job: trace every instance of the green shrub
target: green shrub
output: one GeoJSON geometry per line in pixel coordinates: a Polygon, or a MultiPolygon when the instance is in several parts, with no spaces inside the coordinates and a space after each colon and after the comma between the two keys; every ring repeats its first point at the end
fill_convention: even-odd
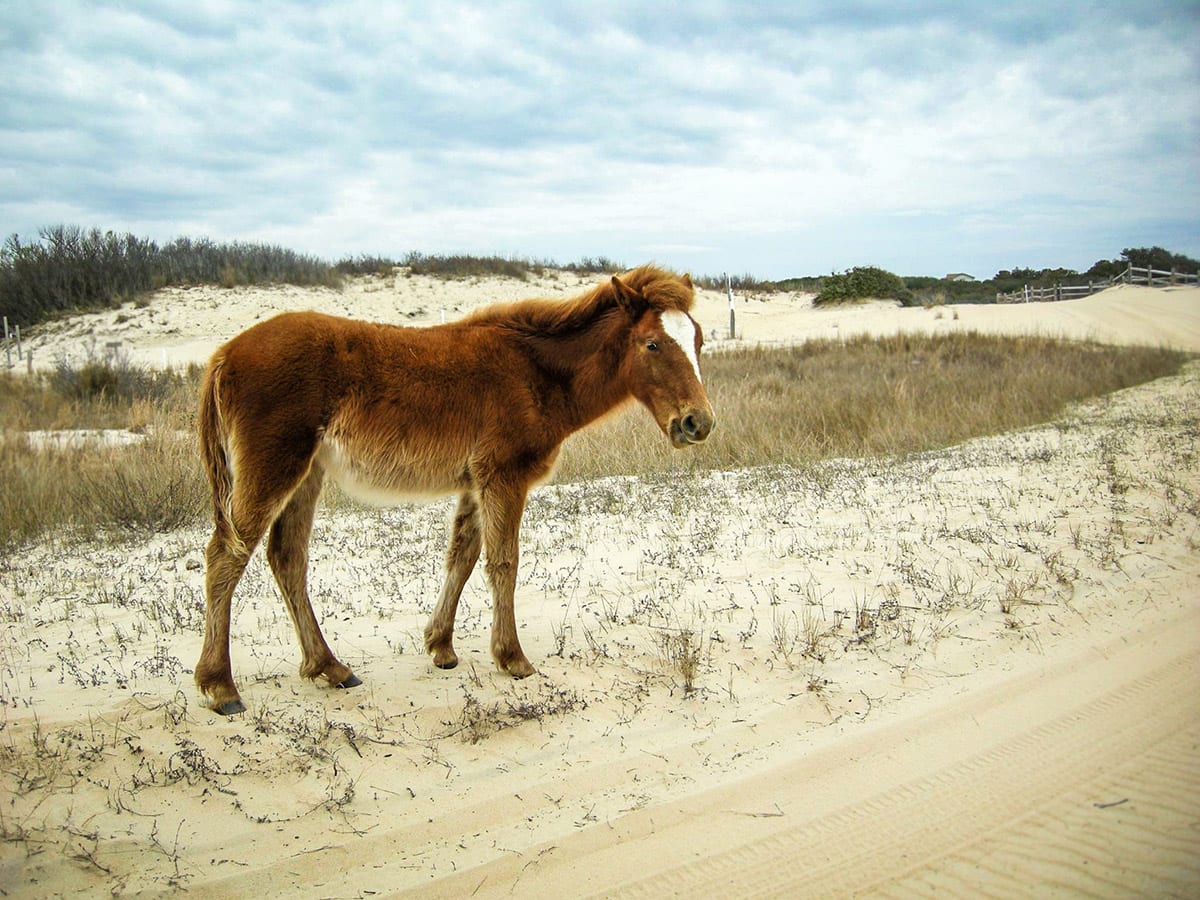
{"type": "Polygon", "coordinates": [[[899,276],[880,268],[867,266],[853,268],[844,273],[831,275],[824,279],[823,287],[813,302],[818,305],[869,298],[886,299],[896,299],[907,305],[913,302],[913,296],[899,276]]]}

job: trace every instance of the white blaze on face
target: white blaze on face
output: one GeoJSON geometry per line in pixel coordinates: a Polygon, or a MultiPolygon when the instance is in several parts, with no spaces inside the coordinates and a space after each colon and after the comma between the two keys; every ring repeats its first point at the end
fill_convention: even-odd
{"type": "Polygon", "coordinates": [[[660,318],[663,329],[667,336],[678,344],[692,365],[698,380],[702,382],[698,360],[696,353],[696,326],[689,316],[682,312],[675,310],[671,310],[662,313],[660,318]]]}

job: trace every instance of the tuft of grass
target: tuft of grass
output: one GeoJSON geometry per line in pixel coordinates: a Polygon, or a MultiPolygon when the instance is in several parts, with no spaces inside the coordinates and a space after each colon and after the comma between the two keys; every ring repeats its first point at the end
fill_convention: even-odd
{"type": "Polygon", "coordinates": [[[699,674],[703,655],[703,638],[690,629],[684,628],[679,630],[663,631],[660,636],[660,648],[663,659],[668,668],[680,676],[685,698],[696,691],[696,679],[699,674]]]}
{"type": "Polygon", "coordinates": [[[535,721],[542,723],[547,717],[562,716],[579,709],[586,709],[587,703],[583,697],[573,690],[561,687],[547,687],[536,696],[509,696],[490,702],[481,701],[464,686],[464,705],[458,720],[454,725],[454,730],[466,743],[477,744],[499,731],[518,726],[524,722],[535,721]]]}

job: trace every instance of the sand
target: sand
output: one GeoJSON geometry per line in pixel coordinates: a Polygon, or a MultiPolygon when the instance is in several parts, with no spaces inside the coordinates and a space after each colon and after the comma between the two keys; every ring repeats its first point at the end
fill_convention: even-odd
{"type": "MultiPolygon", "coordinates": [[[[778,468],[541,487],[528,505],[516,607],[524,646],[540,674],[518,683],[494,671],[487,653],[489,602],[481,572],[467,586],[458,622],[459,669],[436,671],[421,651],[421,629],[437,595],[451,504],[321,515],[313,541],[312,597],[329,641],[365,682],[344,692],[299,680],[294,636],[263,559],[255,557],[235,598],[233,663],[249,712],[226,720],[205,710],[190,681],[203,623],[203,529],[87,546],[46,541],[0,564],[0,889],[12,896],[159,894],[183,888],[192,896],[788,896],[1194,896],[1200,888],[1200,523],[1200,363],[1178,375],[1076,407],[1057,422],[902,460],[834,461],[813,471],[778,468]]],[[[364,280],[346,291],[192,289],[161,292],[147,305],[66,320],[30,337],[37,365],[115,341],[131,360],[178,364],[203,360],[219,342],[277,309],[311,308],[428,324],[491,300],[575,293],[594,279],[559,274],[536,282],[444,282],[402,276],[364,280]]],[[[897,330],[1031,332],[1200,350],[1200,290],[1122,288],[1062,304],[902,309],[884,303],[817,311],[802,294],[738,301],[740,341],[771,342],[897,330]]],[[[729,345],[726,298],[704,292],[697,314],[716,349],[729,345]]]]}

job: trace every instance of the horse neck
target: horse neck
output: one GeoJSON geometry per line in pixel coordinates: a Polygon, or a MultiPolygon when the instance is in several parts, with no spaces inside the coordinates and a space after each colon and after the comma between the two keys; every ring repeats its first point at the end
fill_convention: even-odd
{"type": "Polygon", "coordinates": [[[578,430],[629,399],[632,390],[623,370],[628,339],[629,323],[623,314],[617,313],[598,317],[586,327],[568,336],[544,337],[533,342],[539,364],[550,373],[552,378],[567,388],[569,396],[565,426],[570,433],[578,430]]]}

